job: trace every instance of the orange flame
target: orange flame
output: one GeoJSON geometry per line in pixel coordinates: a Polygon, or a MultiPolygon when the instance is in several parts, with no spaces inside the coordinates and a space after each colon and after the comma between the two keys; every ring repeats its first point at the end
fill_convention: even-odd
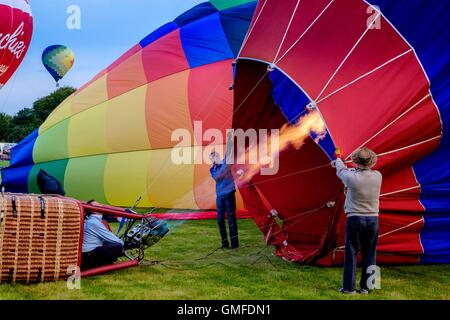
{"type": "Polygon", "coordinates": [[[317,142],[326,137],[326,126],[321,116],[317,110],[313,110],[313,111],[302,117],[298,121],[295,125],[286,124],[280,129],[279,138],[274,141],[275,143],[269,138],[265,141],[260,141],[259,145],[248,148],[242,157],[237,158],[242,161],[237,163],[243,163],[242,160],[247,160],[252,152],[257,152],[260,148],[260,144],[266,144],[266,155],[259,155],[259,163],[255,164],[247,165],[244,172],[241,175],[241,180],[246,181],[250,180],[264,167],[269,167],[276,161],[279,154],[285,150],[291,145],[298,150],[304,145],[306,139],[313,133],[316,135],[315,141],[317,142]]]}

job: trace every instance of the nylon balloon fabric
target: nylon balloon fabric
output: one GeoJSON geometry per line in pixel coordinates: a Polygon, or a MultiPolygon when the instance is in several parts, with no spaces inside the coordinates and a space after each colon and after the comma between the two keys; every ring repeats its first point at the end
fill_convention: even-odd
{"type": "Polygon", "coordinates": [[[0,89],[7,83],[18,68],[23,60],[28,50],[31,41],[33,30],[33,18],[28,0],[0,0],[0,89]]]}
{"type": "MultiPolygon", "coordinates": [[[[203,141],[202,136],[207,129],[216,128],[222,132],[231,127],[233,104],[233,93],[228,89],[233,81],[233,62],[238,53],[252,18],[257,2],[245,0],[216,0],[199,4],[147,36],[66,100],[50,115],[43,125],[12,150],[11,167],[2,171],[3,183],[7,191],[40,192],[36,183],[36,177],[41,168],[60,182],[68,196],[84,200],[95,199],[100,202],[118,206],[132,206],[140,197],[139,207],[149,207],[211,209],[215,207],[214,181],[210,177],[208,163],[191,161],[183,164],[177,164],[172,161],[172,150],[190,152],[190,159],[198,158],[201,147],[209,145],[213,141],[203,141]],[[192,137],[183,147],[176,147],[179,141],[172,138],[172,133],[181,128],[192,137]],[[201,121],[201,128],[194,132],[194,124],[201,121]]],[[[218,141],[217,148],[224,142],[218,141]]]]}
{"type": "Polygon", "coordinates": [[[280,128],[287,123],[295,123],[297,119],[313,110],[320,113],[326,125],[326,137],[318,140],[311,137],[300,150],[289,148],[280,155],[280,171],[274,176],[257,175],[246,185],[241,186],[244,202],[252,213],[258,216],[257,222],[267,241],[275,246],[278,255],[293,261],[326,265],[342,265],[345,239],[345,215],[343,211],[344,189],[330,164],[336,147],[340,148],[345,159],[350,160],[351,152],[364,145],[378,153],[377,169],[384,175],[380,203],[380,233],[378,247],[378,264],[450,263],[450,151],[449,68],[450,63],[449,24],[450,5],[444,1],[324,0],[260,0],[237,64],[235,88],[235,110],[233,126],[261,129],[280,128]],[[282,222],[278,223],[268,213],[272,208],[277,211],[282,222]]]}

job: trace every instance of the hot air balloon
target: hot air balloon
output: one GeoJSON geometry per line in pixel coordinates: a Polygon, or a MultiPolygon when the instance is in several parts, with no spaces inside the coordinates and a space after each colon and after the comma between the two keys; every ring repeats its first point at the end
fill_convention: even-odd
{"type": "Polygon", "coordinates": [[[74,55],[73,51],[69,48],[65,46],[61,45],[52,45],[45,49],[42,55],[42,62],[45,67],[50,74],[56,82],[56,86],[59,86],[58,82],[68,73],[73,66],[75,61],[74,55]]]}
{"type": "Polygon", "coordinates": [[[325,265],[338,265],[343,263],[345,216],[343,210],[344,190],[331,165],[335,148],[339,147],[345,160],[357,148],[366,146],[378,153],[377,169],[384,175],[380,202],[380,231],[378,247],[378,264],[450,263],[450,129],[449,76],[450,54],[448,17],[450,13],[450,3],[429,1],[343,0],[260,0],[237,62],[236,72],[233,128],[280,128],[287,124],[294,124],[310,114],[318,114],[325,125],[325,137],[321,139],[307,138],[300,150],[290,146],[280,154],[280,170],[272,176],[258,174],[240,188],[246,206],[253,214],[268,243],[274,245],[278,255],[292,261],[325,265]]]}
{"type": "Polygon", "coordinates": [[[33,20],[28,0],[2,0],[0,3],[0,89],[7,83],[19,66],[24,58],[32,38],[33,26],[33,20]]]}
{"type": "MultiPolygon", "coordinates": [[[[217,128],[222,132],[231,127],[233,103],[233,92],[229,90],[233,80],[233,62],[238,53],[252,18],[257,2],[245,0],[215,0],[199,4],[150,34],[67,99],[52,113],[41,127],[18,145],[12,152],[11,167],[2,171],[2,181],[7,191],[33,192],[40,193],[35,179],[41,169],[59,180],[67,196],[85,200],[94,199],[100,202],[118,206],[131,206],[139,199],[138,206],[149,207],[208,209],[215,206],[214,182],[210,176],[208,163],[175,164],[171,159],[173,150],[187,151],[196,157],[202,147],[213,143],[202,139],[202,133],[211,128],[217,128]],[[172,133],[179,128],[191,134],[192,140],[183,147],[175,147],[179,142],[172,139],[172,133]],[[202,128],[194,132],[194,128],[201,120],[202,128]]],[[[216,148],[222,147],[223,141],[215,141],[216,148]]]]}

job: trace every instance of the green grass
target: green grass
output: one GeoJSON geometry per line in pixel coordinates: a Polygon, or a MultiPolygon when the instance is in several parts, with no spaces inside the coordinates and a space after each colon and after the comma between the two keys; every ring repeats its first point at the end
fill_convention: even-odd
{"type": "Polygon", "coordinates": [[[81,290],[68,290],[65,282],[49,283],[34,285],[0,285],[0,299],[358,299],[450,299],[450,265],[432,266],[414,266],[382,267],[382,290],[377,290],[368,296],[344,296],[337,293],[341,280],[341,268],[326,268],[289,263],[273,256],[273,249],[265,247],[261,234],[251,220],[239,221],[241,247],[238,251],[225,250],[212,251],[219,245],[217,227],[215,221],[203,221],[171,222],[171,232],[155,246],[146,251],[146,265],[81,280],[81,290]]]}
{"type": "MultiPolygon", "coordinates": [[[[0,160],[0,168],[4,168],[9,167],[10,164],[9,161],[4,161],[0,160]]],[[[0,172],[0,185],[2,181],[1,171],[0,172]]]]}

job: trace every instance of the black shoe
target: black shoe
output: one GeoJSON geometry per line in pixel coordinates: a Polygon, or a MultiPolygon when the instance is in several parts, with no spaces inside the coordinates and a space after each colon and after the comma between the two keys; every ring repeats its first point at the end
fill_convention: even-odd
{"type": "Polygon", "coordinates": [[[363,295],[369,294],[370,291],[366,289],[362,289],[358,290],[359,295],[360,294],[365,294],[363,295]]]}

